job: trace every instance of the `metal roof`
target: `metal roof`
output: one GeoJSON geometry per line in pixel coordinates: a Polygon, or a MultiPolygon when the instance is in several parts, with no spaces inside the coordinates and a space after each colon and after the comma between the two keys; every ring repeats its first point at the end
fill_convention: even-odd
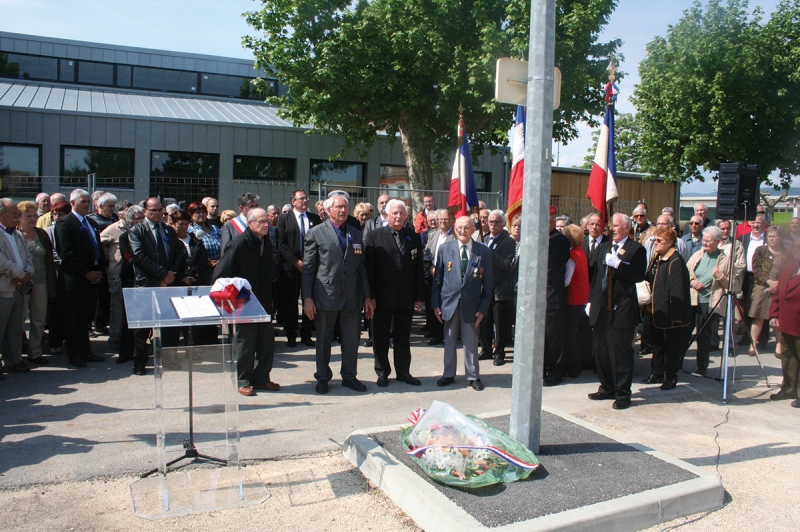
{"type": "Polygon", "coordinates": [[[87,87],[73,88],[32,83],[0,82],[0,108],[65,112],[93,116],[111,116],[158,120],[198,121],[208,123],[284,127],[296,127],[291,123],[278,117],[276,108],[262,103],[254,102],[232,101],[194,97],[183,97],[179,95],[125,92],[117,90],[91,88],[87,87]]]}

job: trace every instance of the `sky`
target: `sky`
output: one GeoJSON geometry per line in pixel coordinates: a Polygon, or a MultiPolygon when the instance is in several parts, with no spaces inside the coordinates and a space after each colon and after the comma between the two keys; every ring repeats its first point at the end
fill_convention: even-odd
{"type": "MultiPolygon", "coordinates": [[[[0,31],[4,31],[93,42],[251,59],[252,54],[241,46],[242,36],[254,33],[242,18],[241,13],[260,9],[261,2],[253,0],[0,0],[0,31]]],[[[601,43],[616,38],[623,40],[621,51],[625,58],[618,68],[628,74],[619,84],[620,92],[617,108],[619,112],[635,112],[628,99],[639,81],[637,66],[646,54],[646,46],[656,35],[665,36],[669,25],[677,23],[685,10],[691,6],[693,0],[620,0],[600,38],[601,43]]],[[[559,166],[580,166],[591,145],[591,129],[582,126],[580,137],[566,145],[553,147],[559,166]]],[[[684,185],[683,192],[715,193],[716,185],[710,182],[684,185]]],[[[769,15],[778,4],[778,0],[750,0],[750,11],[758,4],[769,15]]]]}

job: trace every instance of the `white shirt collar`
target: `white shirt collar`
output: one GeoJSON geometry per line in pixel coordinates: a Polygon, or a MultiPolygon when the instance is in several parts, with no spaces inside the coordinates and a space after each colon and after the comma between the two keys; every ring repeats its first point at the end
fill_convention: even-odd
{"type": "Polygon", "coordinates": [[[625,236],[619,243],[611,241],[611,252],[614,253],[613,248],[614,250],[613,246],[617,245],[617,251],[622,248],[628,239],[628,236],[625,236]]]}
{"type": "Polygon", "coordinates": [[[464,244],[457,240],[459,252],[460,253],[462,246],[466,245],[469,253],[470,251],[471,253],[472,249],[473,240],[471,237],[466,244],[464,244]]]}

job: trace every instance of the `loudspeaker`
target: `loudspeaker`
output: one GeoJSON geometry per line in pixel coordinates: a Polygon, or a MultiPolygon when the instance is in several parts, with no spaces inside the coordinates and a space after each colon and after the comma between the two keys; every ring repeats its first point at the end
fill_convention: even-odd
{"type": "Polygon", "coordinates": [[[749,165],[742,163],[720,163],[716,214],[717,218],[741,221],[747,220],[751,221],[755,220],[759,199],[760,165],[756,164],[749,165]]]}

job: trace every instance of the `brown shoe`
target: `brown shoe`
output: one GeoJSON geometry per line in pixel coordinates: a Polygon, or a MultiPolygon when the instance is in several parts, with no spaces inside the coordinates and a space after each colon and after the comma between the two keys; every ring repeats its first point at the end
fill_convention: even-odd
{"type": "Polygon", "coordinates": [[[280,390],[280,384],[270,381],[262,384],[255,384],[251,387],[260,390],[275,391],[280,390]]]}
{"type": "Polygon", "coordinates": [[[238,391],[241,395],[248,396],[254,396],[257,394],[256,393],[252,386],[243,386],[245,387],[240,387],[239,386],[238,391]]]}

